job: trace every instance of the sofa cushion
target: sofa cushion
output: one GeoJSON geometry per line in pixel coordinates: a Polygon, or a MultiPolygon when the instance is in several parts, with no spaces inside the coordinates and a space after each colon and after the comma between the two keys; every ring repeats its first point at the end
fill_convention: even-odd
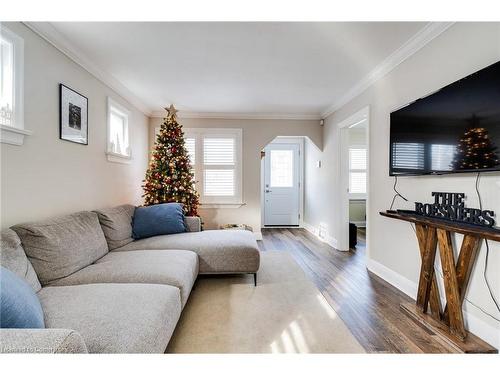
{"type": "Polygon", "coordinates": [[[51,283],[50,285],[72,285],[96,283],[137,283],[162,284],[174,286],[180,289],[182,307],[186,303],[198,273],[198,257],[195,252],[183,250],[167,250],[163,251],[153,250],[138,250],[140,251],[116,252],[109,253],[95,263],[69,276],[51,283]]]}
{"type": "Polygon", "coordinates": [[[44,311],[46,327],[70,329],[77,331],[83,337],[89,353],[163,353],[169,341],[180,315],[181,307],[179,289],[168,285],[148,284],[89,284],[85,285],[50,287],[43,288],[38,294],[44,311]]]}
{"type": "Polygon", "coordinates": [[[95,211],[98,215],[99,221],[100,223],[110,250],[123,246],[133,241],[132,234],[132,222],[135,206],[127,204],[119,206],[95,211]]]}
{"type": "Polygon", "coordinates": [[[0,329],[0,353],[20,353],[24,354],[31,353],[56,353],[79,354],[88,353],[86,346],[80,334],[73,330],[59,329],[0,329]]]}
{"type": "Polygon", "coordinates": [[[140,239],[160,235],[172,234],[186,232],[186,227],[184,219],[184,215],[182,205],[178,203],[166,203],[149,206],[139,207],[135,209],[133,221],[133,239],[140,239]]]}
{"type": "Polygon", "coordinates": [[[21,245],[21,241],[17,234],[12,229],[5,229],[0,234],[0,264],[16,274],[20,277],[25,279],[35,292],[39,291],[41,287],[40,283],[31,263],[28,259],[24,250],[21,245]]]}
{"type": "Polygon", "coordinates": [[[22,245],[36,272],[42,285],[54,280],[67,276],[91,264],[108,252],[107,244],[96,213],[84,211],[65,216],[38,222],[16,225],[11,228],[20,236],[22,245]]]}
{"type": "Polygon", "coordinates": [[[14,273],[2,266],[0,270],[0,328],[44,328],[43,311],[37,296],[31,286],[23,279],[14,273]]]}
{"type": "Polygon", "coordinates": [[[152,237],[145,239],[137,240],[113,251],[123,251],[149,249],[148,250],[174,249],[191,250],[197,253],[199,257],[199,269],[200,273],[254,273],[259,269],[260,259],[258,246],[252,232],[243,230],[208,230],[200,232],[192,232],[152,237]]]}

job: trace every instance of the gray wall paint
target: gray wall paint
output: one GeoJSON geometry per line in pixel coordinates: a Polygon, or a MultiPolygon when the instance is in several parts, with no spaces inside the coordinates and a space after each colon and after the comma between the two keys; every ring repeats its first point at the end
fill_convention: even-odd
{"type": "Polygon", "coordinates": [[[6,23],[7,27],[24,38],[25,48],[25,128],[34,132],[26,138],[23,146],[1,144],[1,224],[2,228],[21,222],[42,219],[81,210],[88,210],[125,203],[139,203],[142,190],[140,186],[147,166],[148,144],[148,118],[95,78],[21,23],[6,23]],[[59,83],[63,83],[85,96],[89,99],[89,146],[84,146],[59,139],[59,83]],[[108,162],[105,155],[106,141],[107,95],[131,110],[130,132],[133,160],[129,165],[108,162]]]}
{"type": "MultiPolygon", "coordinates": [[[[500,60],[500,23],[457,23],[397,67],[386,76],[326,119],[324,135],[324,151],[321,156],[324,160],[324,168],[317,170],[318,175],[313,178],[328,187],[328,194],[324,193],[324,204],[309,207],[307,221],[316,226],[322,221],[326,222],[333,237],[338,236],[340,224],[335,216],[338,192],[335,186],[338,179],[338,167],[336,157],[338,146],[338,123],[365,107],[370,105],[369,154],[369,173],[368,250],[372,259],[414,283],[418,282],[420,259],[414,232],[408,223],[388,219],[380,216],[378,212],[388,209],[393,196],[392,187],[394,180],[388,174],[390,112],[399,107],[500,60]]],[[[395,207],[411,209],[414,201],[431,201],[430,192],[435,191],[452,191],[465,192],[467,196],[466,205],[477,208],[478,202],[474,189],[475,175],[471,174],[428,177],[405,177],[399,179],[399,190],[409,199],[409,203],[398,200],[395,207]]],[[[484,243],[479,254],[466,297],[495,316],[500,317],[488,293],[482,274],[484,268],[485,248],[484,243]]],[[[500,173],[483,174],[480,187],[484,206],[500,213],[500,173]]],[[[497,334],[500,324],[466,302],[465,308],[475,320],[474,326],[491,327],[489,337],[483,337],[499,346],[500,340],[497,334]]],[[[500,298],[500,243],[490,243],[489,279],[496,296],[500,298]]],[[[460,243],[461,238],[457,238],[455,242],[460,243]]]]}

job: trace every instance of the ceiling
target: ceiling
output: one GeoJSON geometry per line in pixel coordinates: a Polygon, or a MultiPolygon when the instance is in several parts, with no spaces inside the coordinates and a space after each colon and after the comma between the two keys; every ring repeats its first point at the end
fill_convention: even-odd
{"type": "Polygon", "coordinates": [[[282,23],[164,22],[157,23],[135,22],[103,23],[63,22],[50,24],[52,31],[72,52],[90,62],[103,75],[109,76],[141,102],[149,113],[159,111],[171,102],[181,111],[203,113],[295,115],[318,117],[327,110],[409,40],[426,27],[427,23],[407,22],[380,22],[282,23]]]}

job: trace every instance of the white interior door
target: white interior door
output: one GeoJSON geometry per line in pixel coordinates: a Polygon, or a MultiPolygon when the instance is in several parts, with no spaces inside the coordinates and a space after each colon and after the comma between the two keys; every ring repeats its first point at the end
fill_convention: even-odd
{"type": "Polygon", "coordinates": [[[280,143],[278,144],[269,144],[265,149],[264,203],[264,225],[290,226],[299,224],[299,152],[300,148],[299,144],[288,144],[280,143]]]}

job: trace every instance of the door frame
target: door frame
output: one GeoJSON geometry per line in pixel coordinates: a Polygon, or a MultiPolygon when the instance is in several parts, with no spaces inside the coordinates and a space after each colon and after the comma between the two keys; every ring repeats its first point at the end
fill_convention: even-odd
{"type": "MultiPolygon", "coordinates": [[[[299,144],[299,217],[299,228],[302,228],[304,224],[303,220],[304,216],[304,143],[305,137],[301,136],[279,136],[264,146],[264,148],[271,144],[299,144]]],[[[260,177],[261,181],[260,188],[261,228],[281,228],[278,226],[267,227],[264,225],[265,221],[265,192],[264,194],[265,186],[265,161],[263,157],[261,159],[261,170],[260,177]]],[[[283,228],[290,227],[288,226],[283,226],[283,228]]],[[[295,225],[293,228],[297,228],[295,225]]]]}
{"type": "Polygon", "coordinates": [[[366,192],[366,251],[367,259],[369,259],[369,232],[370,222],[369,217],[370,209],[370,191],[369,187],[370,175],[370,107],[366,106],[338,124],[339,134],[339,146],[338,150],[339,170],[339,187],[338,206],[340,209],[340,221],[338,231],[337,245],[339,251],[349,251],[349,158],[349,136],[348,129],[366,120],[366,139],[367,161],[366,192]]]}

